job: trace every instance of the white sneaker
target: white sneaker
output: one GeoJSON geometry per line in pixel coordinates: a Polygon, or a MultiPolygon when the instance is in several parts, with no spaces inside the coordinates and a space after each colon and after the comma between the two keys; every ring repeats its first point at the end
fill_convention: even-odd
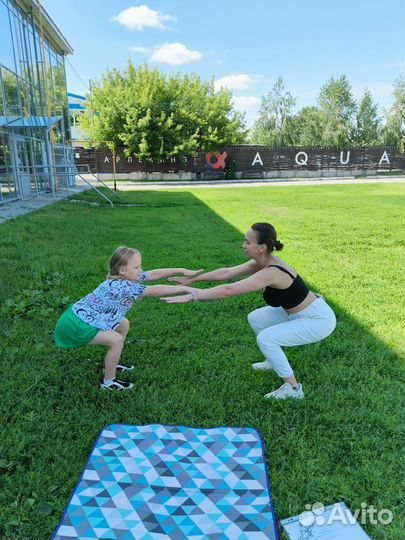
{"type": "Polygon", "coordinates": [[[134,384],[126,381],[122,381],[115,378],[111,381],[114,381],[109,385],[105,385],[103,379],[100,383],[100,389],[104,390],[113,391],[122,391],[131,390],[134,386],[134,384]]]}
{"type": "Polygon", "coordinates": [[[304,399],[304,394],[302,384],[299,384],[298,388],[295,390],[289,382],[285,382],[281,387],[274,391],[269,393],[264,396],[267,399],[277,399],[281,400],[290,398],[295,399],[304,399]]]}
{"type": "Polygon", "coordinates": [[[252,367],[254,370],[258,370],[262,371],[267,370],[273,370],[273,369],[269,362],[266,359],[266,361],[254,363],[253,362],[252,367]]]}

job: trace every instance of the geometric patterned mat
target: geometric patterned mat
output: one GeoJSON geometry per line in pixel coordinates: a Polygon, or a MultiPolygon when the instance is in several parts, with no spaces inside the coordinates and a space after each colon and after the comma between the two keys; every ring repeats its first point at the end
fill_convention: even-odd
{"type": "Polygon", "coordinates": [[[157,425],[135,426],[117,424],[106,427],[100,435],[68,504],[62,519],[52,538],[56,540],[257,540],[278,539],[261,436],[252,428],[225,427],[206,429],[157,425]]]}

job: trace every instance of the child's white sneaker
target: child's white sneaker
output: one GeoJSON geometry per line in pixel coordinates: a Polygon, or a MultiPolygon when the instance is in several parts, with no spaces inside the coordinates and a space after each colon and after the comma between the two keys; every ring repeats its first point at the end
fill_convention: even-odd
{"type": "Polygon", "coordinates": [[[273,370],[273,368],[270,363],[266,360],[266,361],[254,363],[252,364],[252,368],[255,370],[262,371],[269,370],[273,370]]]}
{"type": "Polygon", "coordinates": [[[107,384],[103,381],[100,382],[100,389],[104,390],[113,391],[122,391],[131,390],[134,386],[134,384],[129,382],[119,380],[115,378],[114,378],[111,383],[112,384],[107,384]]]}
{"type": "Polygon", "coordinates": [[[295,399],[304,399],[304,394],[302,384],[299,384],[298,388],[294,389],[290,383],[285,382],[281,387],[274,391],[269,393],[264,396],[267,399],[276,399],[281,400],[290,398],[295,399]]]}

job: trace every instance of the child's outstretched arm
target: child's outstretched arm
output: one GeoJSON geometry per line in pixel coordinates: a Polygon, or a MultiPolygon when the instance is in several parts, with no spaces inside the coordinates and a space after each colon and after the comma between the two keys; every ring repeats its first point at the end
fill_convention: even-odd
{"type": "Polygon", "coordinates": [[[195,276],[179,277],[170,277],[167,281],[178,283],[184,285],[189,285],[192,283],[204,281],[208,282],[213,281],[225,281],[253,274],[259,270],[257,264],[253,259],[247,262],[237,266],[226,268],[220,268],[210,272],[202,274],[199,271],[195,276]]]}
{"type": "Polygon", "coordinates": [[[142,297],[159,297],[163,295],[190,294],[195,290],[193,287],[190,287],[181,285],[155,285],[151,286],[147,286],[142,294],[142,297]]]}
{"type": "Polygon", "coordinates": [[[161,279],[166,278],[177,275],[182,275],[188,278],[193,278],[205,270],[203,269],[195,270],[191,270],[184,268],[164,268],[151,270],[146,271],[146,276],[144,282],[160,280],[161,279]]]}

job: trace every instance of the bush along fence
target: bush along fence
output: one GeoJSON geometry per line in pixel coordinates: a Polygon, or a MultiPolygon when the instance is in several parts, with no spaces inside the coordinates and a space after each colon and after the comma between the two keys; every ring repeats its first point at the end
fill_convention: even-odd
{"type": "MultiPolygon", "coordinates": [[[[405,154],[401,154],[398,148],[389,146],[342,149],[313,147],[281,147],[277,148],[255,145],[236,145],[205,153],[201,152],[191,156],[178,156],[159,161],[141,162],[135,156],[127,155],[124,148],[115,149],[115,171],[118,176],[135,176],[139,173],[148,173],[180,175],[188,173],[190,178],[228,177],[226,178],[281,176],[285,173],[303,175],[307,173],[349,171],[356,173],[398,170],[405,170],[405,154]]],[[[90,148],[76,147],[75,152],[75,165],[88,164],[93,173],[114,174],[113,153],[107,148],[90,148]]]]}

